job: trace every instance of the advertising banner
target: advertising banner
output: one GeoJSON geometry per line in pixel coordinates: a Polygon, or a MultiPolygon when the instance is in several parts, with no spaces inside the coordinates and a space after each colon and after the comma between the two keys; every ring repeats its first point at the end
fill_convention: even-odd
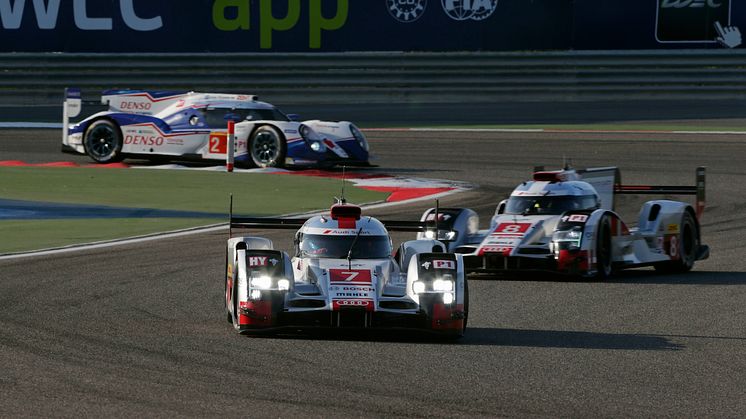
{"type": "Polygon", "coordinates": [[[742,47],[740,29],[746,26],[746,0],[629,0],[618,2],[591,0],[181,0],[0,0],[0,51],[5,52],[248,52],[443,51],[519,51],[532,50],[742,47]]]}

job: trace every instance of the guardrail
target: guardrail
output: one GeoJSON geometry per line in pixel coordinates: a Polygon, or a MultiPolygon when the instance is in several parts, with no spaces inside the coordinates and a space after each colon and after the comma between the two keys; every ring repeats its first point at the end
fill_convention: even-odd
{"type": "Polygon", "coordinates": [[[0,54],[0,105],[47,105],[60,103],[64,86],[81,87],[85,98],[97,98],[102,90],[112,88],[132,88],[253,93],[272,102],[286,104],[405,103],[607,100],[642,99],[746,99],[746,50],[668,50],[662,51],[588,52],[457,53],[343,53],[321,54],[43,54],[24,53],[0,54]]]}

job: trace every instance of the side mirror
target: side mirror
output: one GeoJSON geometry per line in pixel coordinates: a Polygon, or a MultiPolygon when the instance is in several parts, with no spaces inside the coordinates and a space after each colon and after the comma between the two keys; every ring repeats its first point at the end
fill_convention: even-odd
{"type": "Polygon", "coordinates": [[[287,116],[290,121],[296,122],[300,122],[301,118],[299,114],[288,114],[287,116]]]}
{"type": "Polygon", "coordinates": [[[498,205],[496,209],[495,215],[499,215],[504,213],[505,211],[508,200],[506,199],[504,200],[502,200],[498,205]]]}

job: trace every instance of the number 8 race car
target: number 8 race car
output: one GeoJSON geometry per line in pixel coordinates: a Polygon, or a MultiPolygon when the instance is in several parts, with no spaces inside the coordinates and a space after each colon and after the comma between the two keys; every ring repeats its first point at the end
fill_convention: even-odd
{"type": "Polygon", "coordinates": [[[446,246],[437,240],[425,239],[404,242],[392,258],[392,246],[388,231],[421,231],[427,228],[425,222],[381,221],[369,216],[362,217],[360,207],[344,204],[332,206],[330,214],[303,219],[230,218],[230,228],[298,229],[295,235],[295,257],[274,249],[271,240],[258,237],[232,237],[228,239],[226,257],[225,302],[227,318],[239,333],[246,333],[282,329],[327,328],[357,328],[418,329],[449,338],[460,338],[464,333],[468,317],[468,289],[461,255],[443,252],[446,246]]]}
{"type": "Polygon", "coordinates": [[[62,151],[86,155],[98,163],[118,162],[127,157],[148,158],[159,156],[177,159],[226,160],[227,146],[227,126],[229,121],[235,122],[235,163],[247,167],[256,167],[359,165],[368,165],[369,151],[367,140],[358,128],[350,122],[296,121],[298,115],[286,115],[270,104],[258,101],[257,96],[245,95],[211,94],[188,92],[162,92],[129,90],[104,92],[101,100],[109,109],[91,116],[76,124],[70,126],[67,121],[81,112],[80,89],[67,89],[64,109],[62,151]]]}
{"type": "MultiPolygon", "coordinates": [[[[710,247],[701,244],[700,220],[705,208],[705,168],[697,168],[696,186],[630,186],[621,184],[619,170],[615,167],[580,170],[536,171],[532,181],[524,182],[513,191],[510,198],[499,203],[488,230],[478,231],[478,218],[474,211],[462,208],[442,209],[438,212],[439,223],[438,238],[447,243],[452,252],[463,253],[466,273],[494,274],[527,271],[539,271],[601,279],[610,277],[615,270],[651,265],[662,272],[688,272],[697,260],[707,259],[710,247]],[[696,209],[687,203],[669,200],[651,200],[642,206],[636,228],[628,227],[613,209],[615,196],[621,194],[697,195],[696,209]]],[[[423,221],[431,220],[434,215],[432,208],[423,214],[423,221]]],[[[418,234],[422,238],[435,236],[434,230],[418,234]]]]}

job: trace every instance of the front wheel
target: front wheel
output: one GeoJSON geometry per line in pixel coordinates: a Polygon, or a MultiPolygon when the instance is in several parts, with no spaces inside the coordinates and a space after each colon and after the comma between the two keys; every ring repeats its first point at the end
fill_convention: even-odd
{"type": "Polygon", "coordinates": [[[597,271],[596,276],[596,280],[604,280],[609,278],[613,275],[612,262],[612,244],[611,223],[609,215],[604,215],[600,221],[599,228],[596,239],[596,267],[597,271]]]}
{"type": "Polygon", "coordinates": [[[123,146],[122,133],[119,127],[112,121],[105,119],[99,119],[91,124],[85,132],[83,144],[86,154],[94,161],[102,164],[118,162],[124,159],[121,152],[123,146]]]}
{"type": "Polygon", "coordinates": [[[258,167],[283,167],[286,154],[286,145],[284,137],[275,127],[269,126],[262,126],[257,129],[252,136],[249,142],[249,153],[254,164],[258,167]]]}

